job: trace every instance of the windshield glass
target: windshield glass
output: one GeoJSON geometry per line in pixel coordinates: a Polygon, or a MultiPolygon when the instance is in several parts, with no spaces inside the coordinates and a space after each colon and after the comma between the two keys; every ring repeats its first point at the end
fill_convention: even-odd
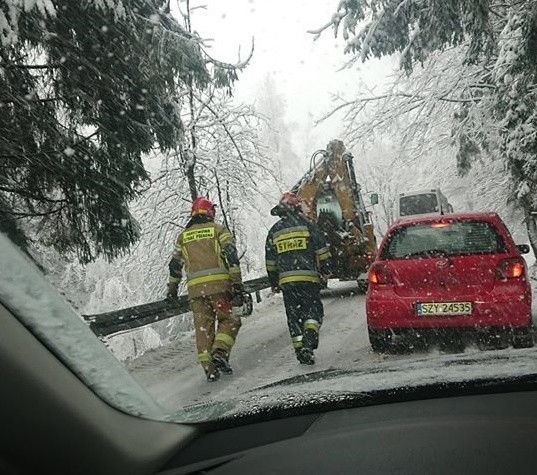
{"type": "Polygon", "coordinates": [[[439,208],[437,195],[433,193],[426,193],[428,194],[423,194],[400,197],[399,203],[400,205],[400,210],[399,212],[400,216],[406,216],[418,214],[433,213],[439,212],[439,208]]]}
{"type": "Polygon", "coordinates": [[[4,0],[0,12],[0,302],[94,393],[124,411],[145,417],[197,422],[264,412],[276,415],[276,407],[313,406],[387,391],[385,400],[401,389],[427,385],[507,379],[537,373],[532,294],[537,282],[537,101],[535,47],[537,23],[534,2],[425,2],[273,0],[4,0]]]}
{"type": "Polygon", "coordinates": [[[390,235],[389,243],[383,253],[383,259],[393,259],[410,258],[416,256],[432,256],[431,251],[436,251],[448,256],[479,254],[496,254],[506,252],[505,245],[497,231],[488,223],[472,221],[459,222],[423,224],[399,228],[390,235]]]}

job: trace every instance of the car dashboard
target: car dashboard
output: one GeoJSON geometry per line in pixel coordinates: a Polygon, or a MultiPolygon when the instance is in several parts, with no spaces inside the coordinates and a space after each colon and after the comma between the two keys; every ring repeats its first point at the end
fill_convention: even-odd
{"type": "Polygon", "coordinates": [[[253,473],[261,474],[278,473],[409,473],[417,474],[460,473],[484,474],[501,473],[535,473],[535,462],[532,456],[537,447],[537,393],[530,391],[486,394],[439,398],[392,403],[277,419],[219,430],[210,430],[197,438],[171,460],[161,473],[169,475],[208,473],[222,474],[253,473]]]}

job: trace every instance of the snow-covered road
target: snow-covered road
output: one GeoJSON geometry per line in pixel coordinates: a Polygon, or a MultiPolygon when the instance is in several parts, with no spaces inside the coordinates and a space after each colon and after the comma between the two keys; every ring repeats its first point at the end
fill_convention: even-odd
{"type": "MultiPolygon", "coordinates": [[[[215,401],[237,401],[250,390],[299,375],[330,369],[350,370],[359,390],[441,380],[459,381],[474,377],[491,377],[533,373],[537,356],[537,347],[525,350],[508,349],[504,350],[480,351],[472,345],[463,354],[445,355],[436,349],[408,354],[390,355],[375,354],[370,350],[365,317],[365,296],[357,294],[356,284],[331,281],[329,290],[322,291],[326,317],[321,332],[320,348],[316,351],[316,366],[302,366],[296,361],[288,333],[282,296],[276,295],[266,298],[255,308],[252,316],[244,319],[231,360],[235,373],[231,376],[223,375],[217,383],[207,383],[197,360],[193,332],[183,335],[171,344],[147,352],[142,356],[126,363],[131,373],[165,409],[174,412],[188,406],[215,401]]],[[[339,389],[354,387],[345,379],[345,386],[340,385],[339,389]]]]}
{"type": "Polygon", "coordinates": [[[236,397],[250,389],[296,375],[331,368],[349,368],[364,367],[369,363],[381,361],[387,357],[373,354],[370,350],[365,319],[365,296],[356,294],[356,283],[331,282],[330,289],[323,291],[323,302],[325,309],[325,318],[321,333],[320,346],[316,353],[317,364],[313,367],[300,366],[295,358],[287,328],[282,295],[271,296],[255,307],[253,315],[244,319],[231,359],[234,372],[232,376],[223,375],[217,383],[207,383],[196,359],[195,344],[193,334],[169,345],[152,350],[140,357],[127,363],[129,369],[136,379],[166,408],[170,410],[209,400],[223,400],[236,397]]]}

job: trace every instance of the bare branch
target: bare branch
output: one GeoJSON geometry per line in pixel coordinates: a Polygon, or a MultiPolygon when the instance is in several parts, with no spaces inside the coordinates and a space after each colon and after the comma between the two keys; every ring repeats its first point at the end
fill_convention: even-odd
{"type": "Polygon", "coordinates": [[[251,48],[249,53],[246,59],[242,61],[238,57],[238,62],[234,64],[227,63],[217,60],[213,58],[205,51],[204,52],[208,59],[208,62],[219,68],[229,70],[243,70],[249,63],[253,55],[254,51],[255,44],[254,37],[252,37],[251,44],[251,48]]]}
{"type": "Polygon", "coordinates": [[[239,146],[238,145],[233,135],[225,123],[220,117],[218,113],[207,103],[198,98],[199,101],[202,102],[203,106],[213,114],[224,130],[226,134],[232,143],[235,149],[240,160],[248,171],[251,180],[255,185],[255,181],[246,166],[247,161],[244,157],[239,146]]]}
{"type": "Polygon", "coordinates": [[[324,31],[332,26],[336,29],[341,21],[349,13],[345,12],[337,12],[332,15],[331,20],[324,25],[319,28],[307,31],[307,33],[314,35],[314,40],[318,39],[324,31]]]}

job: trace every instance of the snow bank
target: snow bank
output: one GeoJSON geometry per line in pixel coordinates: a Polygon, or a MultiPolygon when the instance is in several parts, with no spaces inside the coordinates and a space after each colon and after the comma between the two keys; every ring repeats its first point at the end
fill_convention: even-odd
{"type": "Polygon", "coordinates": [[[114,355],[118,359],[123,361],[136,358],[143,355],[147,350],[154,349],[162,346],[162,341],[158,333],[152,327],[148,326],[137,330],[130,331],[127,333],[116,335],[106,339],[105,343],[108,348],[114,355]]]}
{"type": "Polygon", "coordinates": [[[178,340],[182,340],[189,337],[194,329],[192,313],[188,312],[187,314],[181,315],[145,326],[139,329],[125,331],[125,332],[113,335],[105,339],[105,344],[118,360],[123,362],[141,357],[148,351],[171,344],[178,340]]]}

